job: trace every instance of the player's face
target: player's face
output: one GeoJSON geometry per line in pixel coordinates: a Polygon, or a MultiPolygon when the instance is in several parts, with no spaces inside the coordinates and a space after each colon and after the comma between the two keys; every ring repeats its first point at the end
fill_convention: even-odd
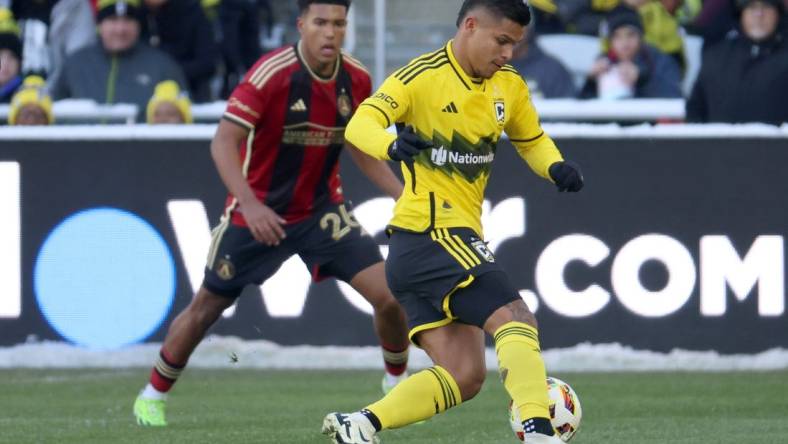
{"type": "Polygon", "coordinates": [[[300,16],[297,23],[301,38],[302,49],[307,62],[312,69],[323,75],[331,74],[343,43],[347,24],[347,8],[341,5],[323,4],[311,4],[307,10],[300,16]]]}
{"type": "Polygon", "coordinates": [[[99,34],[102,44],[107,52],[112,53],[116,53],[124,51],[132,47],[138,40],[140,33],[140,26],[137,20],[127,17],[113,16],[102,20],[98,27],[99,34]]]}
{"type": "Polygon", "coordinates": [[[466,23],[471,36],[468,40],[468,55],[473,77],[489,78],[512,59],[515,46],[525,36],[525,27],[507,18],[501,18],[495,17],[485,11],[481,11],[470,18],[472,20],[466,23]]]}
{"type": "Polygon", "coordinates": [[[46,114],[42,108],[34,104],[29,104],[22,107],[19,111],[16,122],[17,125],[45,125],[49,124],[46,114]]]}
{"type": "Polygon", "coordinates": [[[741,19],[742,28],[745,34],[754,41],[759,41],[767,38],[773,34],[777,27],[779,19],[779,14],[776,8],[770,4],[760,1],[756,1],[748,4],[742,12],[741,19]]]}

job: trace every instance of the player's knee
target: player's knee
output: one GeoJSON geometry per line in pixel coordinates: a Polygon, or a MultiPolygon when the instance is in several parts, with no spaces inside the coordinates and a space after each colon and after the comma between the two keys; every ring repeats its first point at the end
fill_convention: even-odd
{"type": "Polygon", "coordinates": [[[386,317],[384,318],[398,319],[403,316],[404,312],[400,304],[390,294],[386,297],[381,298],[373,305],[373,309],[381,316],[386,317]]]}
{"type": "Polygon", "coordinates": [[[510,307],[512,315],[512,321],[525,323],[530,325],[534,327],[534,328],[538,328],[537,321],[535,316],[528,308],[526,304],[522,300],[518,300],[513,302],[514,307],[510,307]]]}
{"type": "Polygon", "coordinates": [[[453,373],[461,393],[463,401],[469,400],[476,396],[480,391],[484,383],[486,375],[485,371],[477,369],[470,369],[466,368],[453,373]]]}
{"type": "Polygon", "coordinates": [[[187,309],[193,322],[199,323],[207,328],[213,324],[223,311],[234,303],[233,299],[220,296],[211,293],[206,290],[201,289],[192,301],[187,309]]]}
{"type": "Polygon", "coordinates": [[[537,321],[535,317],[523,300],[519,299],[507,304],[494,311],[492,315],[484,322],[484,329],[489,335],[494,335],[498,328],[507,323],[512,322],[521,322],[532,326],[538,329],[537,321]]]}

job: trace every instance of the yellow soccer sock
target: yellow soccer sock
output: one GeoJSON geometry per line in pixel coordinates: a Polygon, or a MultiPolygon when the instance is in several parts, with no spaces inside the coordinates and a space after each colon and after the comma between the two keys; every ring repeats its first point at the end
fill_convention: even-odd
{"type": "Polygon", "coordinates": [[[537,329],[527,324],[519,322],[509,322],[500,327],[495,333],[494,338],[500,373],[505,387],[517,407],[523,420],[538,417],[550,419],[548,407],[548,395],[545,366],[541,357],[537,329]]]}
{"type": "Polygon", "coordinates": [[[373,413],[379,421],[382,429],[389,429],[401,427],[431,418],[433,416],[459,404],[462,402],[460,391],[456,382],[449,372],[439,366],[435,366],[412,375],[398,384],[382,399],[370,405],[366,409],[373,413]]]}

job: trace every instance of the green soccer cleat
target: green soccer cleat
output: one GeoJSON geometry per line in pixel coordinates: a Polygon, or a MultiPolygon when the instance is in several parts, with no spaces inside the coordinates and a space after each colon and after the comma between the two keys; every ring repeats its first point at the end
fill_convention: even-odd
{"type": "Polygon", "coordinates": [[[166,401],[147,398],[143,398],[141,395],[136,398],[133,410],[138,424],[142,426],[154,426],[156,427],[167,426],[165,411],[166,407],[166,401]]]}

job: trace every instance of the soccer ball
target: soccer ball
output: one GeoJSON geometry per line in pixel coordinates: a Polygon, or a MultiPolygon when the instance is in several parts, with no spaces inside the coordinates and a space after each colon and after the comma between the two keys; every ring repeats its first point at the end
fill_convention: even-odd
{"type": "MultiPolygon", "coordinates": [[[[560,439],[565,442],[569,442],[575,434],[579,427],[582,415],[582,409],[577,395],[573,389],[566,383],[557,378],[552,377],[548,377],[547,382],[549,401],[549,407],[551,418],[551,423],[556,430],[560,439]]],[[[513,401],[509,401],[509,417],[510,425],[515,435],[520,442],[524,441],[524,433],[522,424],[518,409],[514,408],[513,401]]]]}

